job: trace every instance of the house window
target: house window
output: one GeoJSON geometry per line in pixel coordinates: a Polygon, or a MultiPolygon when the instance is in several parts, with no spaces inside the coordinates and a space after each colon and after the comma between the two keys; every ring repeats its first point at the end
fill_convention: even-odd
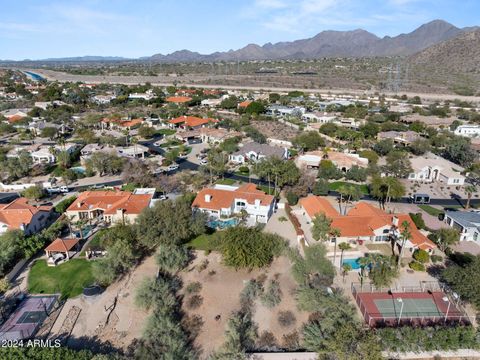
{"type": "Polygon", "coordinates": [[[387,234],[391,231],[388,229],[384,229],[383,232],[383,234],[387,234]]]}
{"type": "Polygon", "coordinates": [[[374,241],[377,242],[383,242],[388,241],[389,237],[390,236],[384,235],[380,235],[382,236],[376,236],[374,241]]]}
{"type": "Polygon", "coordinates": [[[475,241],[477,241],[478,237],[478,233],[476,232],[474,232],[473,239],[475,241]]]}
{"type": "Polygon", "coordinates": [[[245,207],[246,205],[246,203],[244,202],[238,201],[237,203],[236,201],[236,206],[239,207],[245,207]]]}

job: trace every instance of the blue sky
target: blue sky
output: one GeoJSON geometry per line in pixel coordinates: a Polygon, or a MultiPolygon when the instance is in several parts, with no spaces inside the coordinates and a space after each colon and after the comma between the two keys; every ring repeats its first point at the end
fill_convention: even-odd
{"type": "Polygon", "coordinates": [[[361,28],[382,36],[409,32],[420,25],[434,19],[444,19],[459,27],[479,25],[480,1],[476,0],[76,0],[1,0],[0,7],[2,18],[0,25],[0,59],[37,59],[41,58],[92,55],[138,57],[184,49],[206,53],[240,48],[250,43],[263,44],[267,42],[289,41],[312,36],[323,30],[350,30],[361,28]]]}

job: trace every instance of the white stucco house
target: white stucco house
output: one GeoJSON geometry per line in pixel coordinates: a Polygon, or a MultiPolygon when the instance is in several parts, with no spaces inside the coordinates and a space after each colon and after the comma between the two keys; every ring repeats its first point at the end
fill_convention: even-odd
{"type": "Polygon", "coordinates": [[[431,153],[428,153],[423,156],[414,157],[410,159],[412,168],[413,171],[409,174],[408,179],[412,181],[431,182],[441,182],[447,185],[463,185],[465,182],[465,176],[461,174],[465,173],[465,169],[459,165],[455,164],[450,161],[431,153]]]}
{"type": "Polygon", "coordinates": [[[474,137],[479,137],[480,135],[480,125],[460,125],[455,129],[454,134],[460,136],[473,138],[474,137]]]}
{"type": "Polygon", "coordinates": [[[458,230],[460,234],[459,241],[472,241],[480,243],[480,213],[476,211],[446,211],[445,214],[444,222],[448,225],[458,230]]]}
{"type": "Polygon", "coordinates": [[[228,218],[245,211],[248,216],[248,223],[267,223],[274,211],[275,203],[274,197],[263,192],[257,189],[255,185],[250,183],[239,187],[223,185],[217,185],[213,188],[206,188],[201,190],[197,195],[192,205],[193,211],[201,211],[209,215],[209,217],[217,219],[222,218],[228,218]]]}

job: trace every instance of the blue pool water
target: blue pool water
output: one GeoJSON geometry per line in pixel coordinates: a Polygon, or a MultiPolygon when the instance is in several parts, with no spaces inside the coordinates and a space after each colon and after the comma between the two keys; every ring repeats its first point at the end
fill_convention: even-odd
{"type": "MultiPolygon", "coordinates": [[[[82,228],[83,238],[86,238],[92,229],[93,228],[89,225],[86,225],[82,228]]],[[[79,230],[77,231],[75,231],[75,235],[77,238],[81,238],[82,236],[82,235],[79,230]]]]}
{"type": "Polygon", "coordinates": [[[355,258],[353,259],[343,259],[342,263],[342,267],[345,264],[349,264],[351,266],[352,270],[357,270],[362,268],[358,262],[358,260],[361,258],[355,258]]]}
{"type": "Polygon", "coordinates": [[[41,76],[35,73],[30,72],[28,71],[23,72],[33,80],[36,81],[40,81],[45,79],[41,76]]]}
{"type": "Polygon", "coordinates": [[[85,167],[79,166],[77,167],[72,167],[71,170],[73,170],[73,171],[81,174],[85,174],[86,170],[85,167]]]}
{"type": "Polygon", "coordinates": [[[231,219],[225,220],[210,220],[207,222],[207,226],[214,229],[223,229],[238,225],[238,220],[234,218],[231,219]]]}

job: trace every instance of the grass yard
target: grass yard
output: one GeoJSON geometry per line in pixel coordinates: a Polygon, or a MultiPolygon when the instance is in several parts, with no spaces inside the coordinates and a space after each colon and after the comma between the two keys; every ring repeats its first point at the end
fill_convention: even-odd
{"type": "Polygon", "coordinates": [[[222,232],[215,232],[211,234],[203,234],[193,239],[185,245],[195,250],[211,251],[215,251],[216,249],[212,243],[212,240],[218,238],[222,236],[222,232]]]}
{"type": "Polygon", "coordinates": [[[369,193],[369,189],[367,185],[365,184],[358,185],[360,184],[358,184],[341,181],[337,181],[335,182],[329,183],[329,190],[332,191],[337,191],[339,187],[340,187],[344,185],[352,185],[358,187],[363,194],[368,195],[369,193]]]}
{"type": "Polygon", "coordinates": [[[66,299],[80,295],[84,287],[92,284],[94,280],[91,268],[91,262],[83,259],[74,259],[55,267],[49,267],[45,260],[37,260],[30,270],[28,277],[28,292],[31,294],[50,294],[61,293],[62,298],[66,299]]]}
{"type": "Polygon", "coordinates": [[[436,217],[440,216],[439,215],[444,213],[444,211],[433,207],[429,205],[423,204],[419,204],[421,205],[417,205],[418,207],[430,215],[436,217]]]}
{"type": "Polygon", "coordinates": [[[172,135],[176,133],[176,130],[172,129],[161,129],[156,132],[158,134],[159,134],[167,136],[172,135]]]}
{"type": "Polygon", "coordinates": [[[216,181],[216,184],[227,185],[233,185],[237,182],[236,181],[232,179],[228,179],[226,178],[224,179],[220,179],[216,181]]]}

